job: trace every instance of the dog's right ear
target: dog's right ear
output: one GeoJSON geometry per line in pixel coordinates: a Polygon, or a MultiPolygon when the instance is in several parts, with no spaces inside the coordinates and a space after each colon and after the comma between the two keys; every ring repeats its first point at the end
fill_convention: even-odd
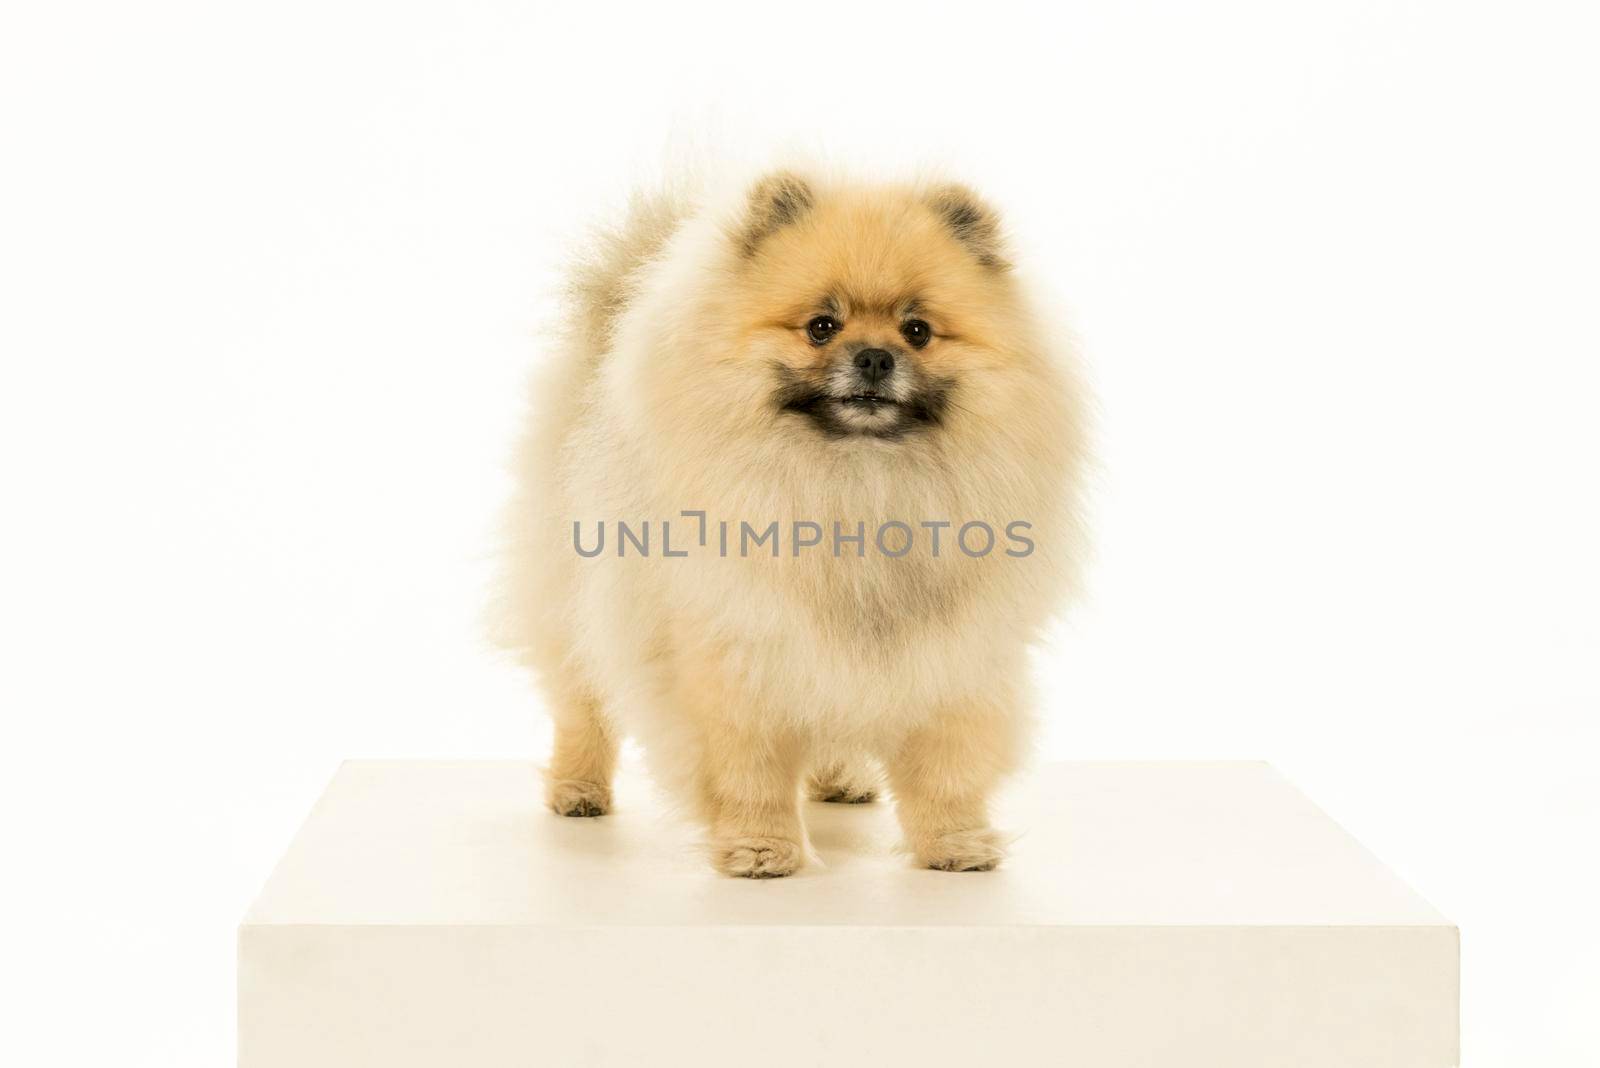
{"type": "Polygon", "coordinates": [[[813,207],[814,197],[811,187],[804,179],[790,172],[780,171],[764,176],[750,189],[744,219],[738,234],[739,249],[747,258],[754,255],[763,241],[772,234],[799,219],[813,207]]]}

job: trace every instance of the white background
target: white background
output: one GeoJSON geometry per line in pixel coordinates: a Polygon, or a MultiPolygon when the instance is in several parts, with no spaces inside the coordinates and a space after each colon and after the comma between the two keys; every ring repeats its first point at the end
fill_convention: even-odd
{"type": "Polygon", "coordinates": [[[1600,1061],[1596,841],[1600,626],[1600,308],[1597,22],[1592,5],[1382,2],[1334,4],[770,5],[294,4],[29,5],[0,26],[0,106],[3,110],[0,643],[4,806],[8,1063],[219,1065],[232,1060],[233,927],[335,764],[346,756],[541,757],[547,737],[528,683],[484,649],[476,624],[508,444],[548,317],[553,271],[583,226],[669,159],[744,158],[799,144],[847,164],[937,161],[1002,204],[1029,268],[1077,330],[1100,407],[1091,586],[1039,662],[1051,757],[1270,759],[1463,928],[1463,1047],[1468,1065],[1592,1065],[1600,1061]]]}

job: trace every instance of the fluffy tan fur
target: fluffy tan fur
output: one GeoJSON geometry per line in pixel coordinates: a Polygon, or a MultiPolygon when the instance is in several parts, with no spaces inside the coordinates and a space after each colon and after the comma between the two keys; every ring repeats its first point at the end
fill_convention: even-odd
{"type": "Polygon", "coordinates": [[[870,801],[885,779],[916,862],[940,870],[988,870],[1001,860],[1003,841],[989,822],[989,795],[1023,755],[1029,714],[1024,652],[1067,585],[1078,546],[1073,506],[1079,481],[1082,415],[1064,353],[1011,270],[993,211],[959,186],[861,184],[778,173],[726,201],[670,192],[643,197],[572,274],[569,339],[537,391],[534,426],[520,449],[507,564],[503,641],[541,675],[555,719],[556,743],[547,778],[548,802],[560,815],[591,816],[608,812],[620,736],[637,736],[657,778],[705,822],[714,866],[726,874],[767,878],[795,872],[808,854],[800,799],[870,801]],[[917,352],[899,344],[902,373],[948,384],[948,403],[937,422],[898,436],[832,432],[775,402],[781,383],[823,384],[847,345],[898,343],[908,312],[931,324],[934,339],[917,352]],[[696,524],[683,510],[737,523],[867,523],[867,551],[817,549],[724,556],[695,544],[696,524]],[[1031,523],[1032,554],[969,556],[954,547],[952,527],[937,558],[925,547],[896,559],[874,550],[871,530],[885,520],[1031,523]],[[686,558],[577,554],[572,530],[670,519],[674,544],[696,549],[686,558]],[[805,327],[825,307],[842,324],[838,337],[819,347],[805,327]]]}

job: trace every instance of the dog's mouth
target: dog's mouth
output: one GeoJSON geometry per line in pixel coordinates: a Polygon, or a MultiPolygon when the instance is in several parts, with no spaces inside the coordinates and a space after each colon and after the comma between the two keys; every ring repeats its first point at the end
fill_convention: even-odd
{"type": "Polygon", "coordinates": [[[874,391],[870,391],[850,395],[840,399],[839,403],[850,406],[862,408],[870,411],[883,407],[894,407],[899,405],[899,401],[874,391]]]}
{"type": "Polygon", "coordinates": [[[858,391],[842,395],[800,381],[786,374],[774,396],[779,413],[802,416],[827,437],[863,436],[893,439],[918,431],[931,431],[942,424],[953,384],[943,381],[924,386],[900,398],[875,390],[858,391]]]}

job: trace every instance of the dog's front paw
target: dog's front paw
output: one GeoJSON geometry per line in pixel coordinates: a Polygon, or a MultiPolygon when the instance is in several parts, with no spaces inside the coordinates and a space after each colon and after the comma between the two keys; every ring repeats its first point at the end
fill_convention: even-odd
{"type": "Polygon", "coordinates": [[[559,815],[570,817],[595,817],[604,815],[611,809],[611,791],[606,785],[575,779],[550,779],[547,784],[547,801],[551,809],[559,815]]]}
{"type": "Polygon", "coordinates": [[[919,865],[936,870],[956,872],[993,870],[1004,858],[1004,840],[1000,833],[990,828],[978,828],[943,834],[918,845],[914,852],[919,865]]]}
{"type": "Polygon", "coordinates": [[[790,875],[802,866],[804,857],[800,843],[786,839],[769,837],[741,837],[717,840],[713,847],[713,863],[718,871],[729,876],[758,879],[776,878],[790,875]]]}

